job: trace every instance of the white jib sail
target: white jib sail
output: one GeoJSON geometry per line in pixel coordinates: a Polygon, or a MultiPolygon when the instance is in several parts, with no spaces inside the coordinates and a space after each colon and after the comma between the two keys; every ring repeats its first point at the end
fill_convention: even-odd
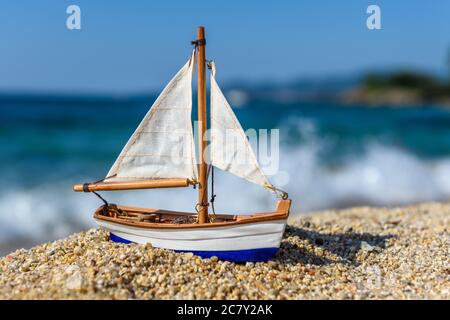
{"type": "Polygon", "coordinates": [[[123,149],[109,172],[105,181],[124,181],[146,179],[171,178],[189,178],[197,181],[197,169],[195,157],[195,149],[193,137],[191,114],[192,106],[192,76],[194,61],[194,53],[189,60],[173,78],[164,89],[152,106],[123,149]]]}
{"type": "Polygon", "coordinates": [[[248,140],[246,135],[232,109],[219,87],[215,79],[215,75],[216,71],[214,62],[212,62],[211,83],[211,98],[210,102],[211,110],[211,136],[210,151],[211,163],[216,167],[234,174],[240,177],[274,191],[274,188],[260,168],[255,155],[248,140]]]}

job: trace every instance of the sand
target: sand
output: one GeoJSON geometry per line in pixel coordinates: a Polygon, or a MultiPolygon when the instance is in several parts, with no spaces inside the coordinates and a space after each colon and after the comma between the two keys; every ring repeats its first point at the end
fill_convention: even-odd
{"type": "Polygon", "coordinates": [[[153,248],[149,245],[126,245],[109,242],[105,231],[94,229],[72,235],[65,239],[39,245],[29,250],[20,249],[0,259],[0,298],[5,299],[450,299],[450,247],[449,235],[450,203],[430,203],[393,209],[364,207],[342,210],[331,210],[311,214],[290,220],[279,252],[276,258],[266,263],[237,264],[219,261],[215,258],[204,259],[188,254],[153,248]]]}

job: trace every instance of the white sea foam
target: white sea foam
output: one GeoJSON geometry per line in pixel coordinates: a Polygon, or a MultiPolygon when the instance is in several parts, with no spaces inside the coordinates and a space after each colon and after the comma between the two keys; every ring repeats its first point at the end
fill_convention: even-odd
{"type": "Polygon", "coordinates": [[[345,163],[342,167],[331,169],[318,165],[317,154],[314,147],[307,147],[292,151],[289,157],[298,161],[287,161],[286,168],[291,175],[291,182],[288,189],[292,198],[300,200],[298,210],[304,211],[345,206],[366,204],[375,205],[390,205],[444,199],[450,196],[450,181],[444,177],[450,175],[450,158],[433,161],[420,160],[415,156],[402,150],[373,143],[367,147],[367,152],[360,158],[354,158],[345,163]]]}

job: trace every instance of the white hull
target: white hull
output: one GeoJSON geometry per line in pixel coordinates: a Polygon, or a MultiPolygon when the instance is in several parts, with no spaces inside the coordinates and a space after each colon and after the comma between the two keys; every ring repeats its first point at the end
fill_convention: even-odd
{"type": "Polygon", "coordinates": [[[214,255],[224,259],[236,261],[259,261],[266,260],[275,254],[279,247],[285,229],[286,219],[223,226],[203,228],[191,228],[169,229],[147,228],[137,227],[96,219],[99,226],[107,230],[111,233],[111,239],[115,241],[141,243],[139,244],[151,243],[153,247],[173,250],[178,251],[186,251],[193,252],[204,257],[208,257],[214,255]],[[255,254],[257,258],[252,258],[255,254]]]}
{"type": "Polygon", "coordinates": [[[100,220],[96,219],[99,226],[126,240],[140,244],[151,243],[153,247],[175,250],[191,251],[203,251],[212,250],[217,251],[240,250],[279,247],[286,224],[286,220],[279,220],[229,226],[215,227],[196,229],[182,228],[184,229],[155,229],[135,227],[100,220]]]}

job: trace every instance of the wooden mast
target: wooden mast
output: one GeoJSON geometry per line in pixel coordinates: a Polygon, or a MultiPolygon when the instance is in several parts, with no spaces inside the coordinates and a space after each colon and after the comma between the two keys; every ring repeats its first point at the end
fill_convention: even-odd
{"type": "Polygon", "coordinates": [[[198,116],[199,162],[198,209],[198,223],[203,224],[208,222],[208,203],[207,180],[207,165],[204,158],[204,153],[206,146],[206,140],[204,139],[204,135],[207,129],[206,102],[206,85],[205,54],[205,31],[203,25],[197,28],[197,39],[196,43],[197,47],[198,82],[198,116]]]}

